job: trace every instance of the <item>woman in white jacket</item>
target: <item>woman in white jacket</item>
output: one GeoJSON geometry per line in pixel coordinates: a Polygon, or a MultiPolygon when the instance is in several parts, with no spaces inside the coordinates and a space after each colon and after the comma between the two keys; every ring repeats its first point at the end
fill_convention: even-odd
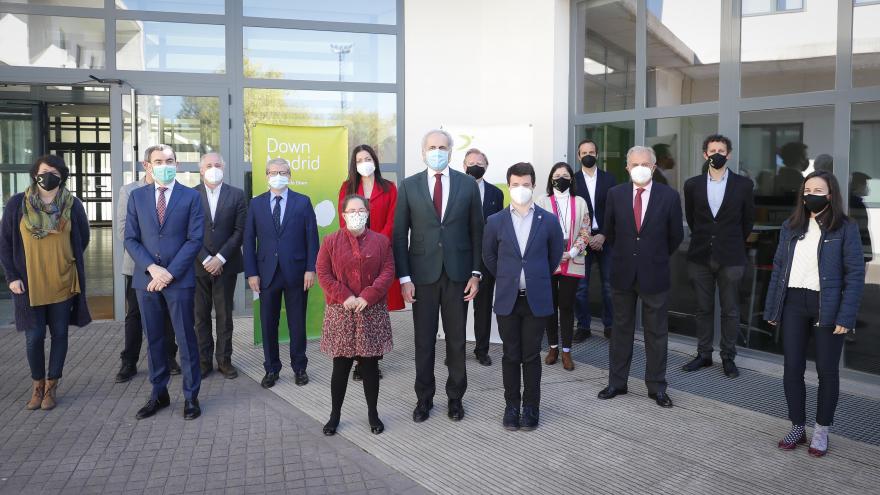
{"type": "Polygon", "coordinates": [[[555,214],[558,218],[563,232],[565,248],[561,263],[553,275],[552,286],[555,312],[548,322],[546,331],[550,348],[544,362],[549,365],[555,364],[559,356],[559,335],[561,326],[562,358],[564,370],[574,370],[574,364],[570,354],[574,329],[574,311],[578,284],[585,275],[584,255],[589,239],[591,220],[587,204],[584,199],[576,195],[576,183],[573,179],[573,171],[566,162],[558,162],[551,169],[547,186],[547,195],[539,198],[535,203],[540,207],[555,214]]]}

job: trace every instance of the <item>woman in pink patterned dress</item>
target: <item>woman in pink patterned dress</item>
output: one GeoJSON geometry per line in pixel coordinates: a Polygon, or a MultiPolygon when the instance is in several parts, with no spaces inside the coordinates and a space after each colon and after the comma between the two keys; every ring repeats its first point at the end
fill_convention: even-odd
{"type": "Polygon", "coordinates": [[[324,435],[335,435],[348,382],[347,378],[354,361],[357,360],[363,381],[371,433],[381,434],[385,427],[378,417],[377,406],[379,387],[378,359],[392,349],[392,335],[386,297],[395,276],[394,262],[389,238],[366,228],[369,211],[369,201],[357,194],[345,197],[341,208],[345,221],[345,227],[326,237],[318,253],[317,275],[325,296],[326,304],[320,350],[334,359],[331,381],[332,410],[330,418],[323,428],[324,435]]]}

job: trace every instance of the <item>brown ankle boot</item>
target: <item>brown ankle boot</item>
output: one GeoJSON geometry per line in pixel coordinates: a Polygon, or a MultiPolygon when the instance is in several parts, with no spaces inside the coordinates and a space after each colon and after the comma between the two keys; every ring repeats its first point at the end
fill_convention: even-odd
{"type": "Polygon", "coordinates": [[[58,380],[48,379],[46,382],[45,390],[42,401],[41,406],[41,410],[50,410],[56,407],[56,401],[55,397],[57,389],[58,380]]]}
{"type": "Polygon", "coordinates": [[[551,347],[549,350],[547,355],[545,359],[545,365],[552,365],[556,363],[558,359],[559,352],[558,347],[551,347]]]}
{"type": "Polygon", "coordinates": [[[573,361],[571,357],[571,353],[563,351],[562,354],[562,360],[563,368],[568,371],[572,371],[575,367],[573,361]]]}
{"type": "Polygon", "coordinates": [[[33,380],[33,390],[32,395],[30,399],[26,405],[26,410],[35,410],[40,408],[43,398],[45,386],[45,380],[33,380]]]}

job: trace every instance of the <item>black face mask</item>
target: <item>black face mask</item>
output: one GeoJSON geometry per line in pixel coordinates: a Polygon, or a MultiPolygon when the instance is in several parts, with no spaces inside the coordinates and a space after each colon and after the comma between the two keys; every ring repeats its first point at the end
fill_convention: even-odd
{"type": "Polygon", "coordinates": [[[708,162],[710,166],[716,169],[720,169],[726,164],[727,158],[726,156],[719,153],[712,154],[708,158],[708,162]]]}
{"type": "Polygon", "coordinates": [[[596,157],[592,155],[585,155],[585,156],[581,158],[581,163],[584,167],[589,168],[591,168],[595,166],[597,161],[596,157]]]}
{"type": "Polygon", "coordinates": [[[571,180],[568,178],[561,177],[556,179],[553,179],[552,184],[553,182],[553,187],[561,192],[564,192],[568,190],[571,184],[571,180]]]}
{"type": "Polygon", "coordinates": [[[45,190],[47,191],[51,191],[57,188],[61,184],[62,180],[61,178],[51,173],[45,173],[37,175],[37,184],[45,190]]]}
{"type": "Polygon", "coordinates": [[[486,168],[478,165],[474,165],[466,167],[466,173],[477,179],[483,178],[486,168]]]}
{"type": "Polygon", "coordinates": [[[824,195],[820,195],[806,194],[803,199],[805,205],[808,210],[815,214],[817,214],[824,210],[829,204],[829,199],[824,195]]]}

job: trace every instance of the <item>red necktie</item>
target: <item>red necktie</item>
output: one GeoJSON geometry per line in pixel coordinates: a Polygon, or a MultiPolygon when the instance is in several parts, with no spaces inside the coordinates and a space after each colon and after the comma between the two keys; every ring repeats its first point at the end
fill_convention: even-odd
{"type": "Polygon", "coordinates": [[[643,188],[637,188],[636,195],[634,202],[634,208],[633,206],[634,214],[635,224],[637,232],[640,232],[642,219],[642,194],[646,190],[643,188]]]}
{"type": "Polygon", "coordinates": [[[438,219],[442,219],[442,203],[443,199],[442,194],[442,184],[441,180],[442,174],[438,172],[435,176],[435,181],[433,195],[433,202],[434,206],[438,219]]]}
{"type": "Polygon", "coordinates": [[[164,219],[166,208],[166,203],[165,192],[169,188],[165,187],[158,187],[159,195],[156,206],[158,218],[160,226],[164,224],[164,219]]]}

